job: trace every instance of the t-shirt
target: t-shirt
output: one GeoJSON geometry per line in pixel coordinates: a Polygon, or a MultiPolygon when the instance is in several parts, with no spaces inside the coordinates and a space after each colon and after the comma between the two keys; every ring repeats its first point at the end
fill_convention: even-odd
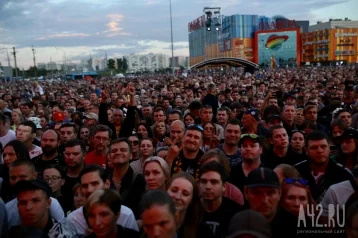
{"type": "Polygon", "coordinates": [[[92,151],[88,153],[87,154],[85,157],[85,162],[87,165],[94,164],[98,165],[99,166],[105,165],[107,164],[106,162],[107,158],[106,154],[105,156],[100,156],[96,155],[94,151],[92,151]]]}
{"type": "Polygon", "coordinates": [[[38,146],[34,145],[35,147],[33,150],[29,151],[30,159],[32,159],[42,154],[43,152],[42,153],[42,148],[38,146]]]}
{"type": "MultiPolygon", "coordinates": [[[[240,191],[244,191],[244,185],[245,187],[247,177],[246,176],[243,170],[242,166],[243,162],[240,162],[240,163],[232,167],[230,174],[230,175],[227,181],[236,186],[240,191]]],[[[263,163],[260,163],[259,167],[264,167],[263,163]]]]}
{"type": "Polygon", "coordinates": [[[50,165],[55,164],[57,164],[63,167],[66,167],[66,165],[62,156],[58,155],[54,158],[50,160],[43,160],[42,157],[42,153],[41,155],[34,157],[33,160],[35,167],[40,177],[42,177],[42,172],[43,174],[44,169],[50,165]]]}
{"type": "Polygon", "coordinates": [[[199,178],[199,174],[200,160],[203,154],[204,154],[200,149],[194,159],[189,159],[185,157],[183,151],[180,152],[178,157],[174,159],[171,170],[171,175],[173,175],[179,172],[183,171],[188,173],[194,177],[198,182],[199,178]]]}
{"type": "MultiPolygon", "coordinates": [[[[21,220],[17,206],[17,200],[16,198],[6,203],[6,208],[8,216],[8,222],[9,228],[13,226],[17,226],[21,224],[21,220]]],[[[62,208],[57,199],[50,197],[51,201],[51,203],[49,208],[50,216],[57,221],[61,221],[64,217],[64,212],[62,208]]]]}
{"type": "Polygon", "coordinates": [[[220,206],[216,211],[212,212],[205,212],[204,210],[203,217],[203,221],[210,226],[211,229],[215,237],[219,238],[226,237],[228,234],[228,227],[232,217],[238,212],[244,209],[239,205],[233,201],[225,197],[222,197],[222,202],[220,206]]]}

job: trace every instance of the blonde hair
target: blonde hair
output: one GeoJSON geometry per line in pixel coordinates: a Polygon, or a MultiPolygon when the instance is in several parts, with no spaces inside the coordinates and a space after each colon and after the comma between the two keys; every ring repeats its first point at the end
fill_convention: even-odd
{"type": "Polygon", "coordinates": [[[121,207],[122,203],[120,195],[117,191],[110,189],[105,189],[101,190],[97,190],[92,193],[88,198],[85,205],[86,211],[86,213],[90,212],[91,209],[94,205],[99,204],[108,206],[112,211],[115,215],[119,214],[121,207]]]}
{"type": "Polygon", "coordinates": [[[144,161],[143,166],[143,173],[144,175],[144,171],[147,164],[151,162],[157,162],[159,164],[163,171],[167,179],[170,179],[170,169],[168,164],[165,160],[158,156],[151,156],[144,161]]]}

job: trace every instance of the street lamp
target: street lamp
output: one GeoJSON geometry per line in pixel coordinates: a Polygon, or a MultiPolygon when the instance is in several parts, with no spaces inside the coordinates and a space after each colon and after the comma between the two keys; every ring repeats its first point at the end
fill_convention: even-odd
{"type": "Polygon", "coordinates": [[[64,71],[66,74],[66,53],[64,49],[57,47],[56,46],[56,50],[62,50],[64,53],[63,66],[64,64],[64,71]]]}
{"type": "Polygon", "coordinates": [[[104,69],[107,69],[108,65],[107,67],[108,62],[107,53],[105,50],[101,49],[98,50],[101,51],[105,53],[105,64],[104,69]]]}
{"type": "Polygon", "coordinates": [[[170,8],[170,19],[171,35],[171,51],[172,55],[171,59],[172,69],[172,73],[174,76],[174,53],[173,38],[173,33],[172,18],[172,7],[171,0],[169,0],[170,8]]]}
{"type": "Polygon", "coordinates": [[[0,50],[6,50],[7,54],[7,56],[8,66],[11,67],[9,53],[7,48],[0,48],[0,50]]]}

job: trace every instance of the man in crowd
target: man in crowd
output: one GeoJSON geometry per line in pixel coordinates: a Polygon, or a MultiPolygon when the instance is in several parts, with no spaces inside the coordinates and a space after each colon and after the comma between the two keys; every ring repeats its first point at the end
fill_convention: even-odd
{"type": "Polygon", "coordinates": [[[90,138],[91,142],[91,146],[94,147],[92,151],[86,154],[85,161],[86,164],[96,164],[100,166],[106,166],[107,162],[108,147],[110,143],[112,136],[112,132],[110,128],[106,126],[102,125],[97,125],[97,126],[93,128],[91,132],[93,136],[90,138]]]}
{"type": "Polygon", "coordinates": [[[34,145],[33,142],[36,136],[36,131],[37,129],[35,124],[31,121],[26,121],[21,123],[16,132],[16,139],[24,143],[29,152],[30,157],[31,159],[42,154],[42,150],[41,147],[34,145]]]}

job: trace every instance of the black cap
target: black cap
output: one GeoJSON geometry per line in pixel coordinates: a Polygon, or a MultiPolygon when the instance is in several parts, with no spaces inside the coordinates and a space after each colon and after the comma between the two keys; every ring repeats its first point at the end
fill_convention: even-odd
{"type": "Polygon", "coordinates": [[[358,131],[352,128],[348,128],[350,129],[345,130],[340,137],[340,139],[350,139],[348,138],[358,139],[358,131]]]}
{"type": "Polygon", "coordinates": [[[239,146],[241,146],[242,142],[247,139],[249,139],[255,143],[260,143],[259,136],[255,134],[242,134],[240,139],[239,142],[239,146]]]}
{"type": "Polygon", "coordinates": [[[39,189],[43,190],[50,198],[52,195],[52,191],[47,182],[46,182],[42,180],[37,179],[33,180],[21,180],[17,182],[14,186],[14,190],[15,194],[16,195],[21,192],[31,190],[35,190],[39,189]]]}
{"type": "Polygon", "coordinates": [[[241,235],[251,235],[257,238],[271,238],[271,229],[268,221],[262,214],[250,209],[237,213],[231,220],[229,225],[228,232],[229,233],[228,238],[233,238],[237,237],[241,235]]]}
{"type": "Polygon", "coordinates": [[[261,167],[257,168],[250,172],[246,180],[246,187],[250,188],[257,187],[269,187],[280,188],[280,183],[278,177],[274,171],[270,169],[261,167]]]}
{"type": "Polygon", "coordinates": [[[270,122],[275,119],[279,119],[282,123],[282,117],[281,116],[277,114],[273,114],[273,115],[268,116],[266,120],[265,120],[267,123],[270,122]]]}
{"type": "Polygon", "coordinates": [[[285,93],[283,96],[283,101],[285,101],[289,98],[291,98],[296,99],[295,95],[294,95],[291,93],[285,93]]]}
{"type": "Polygon", "coordinates": [[[259,110],[255,108],[248,108],[250,109],[246,110],[244,114],[249,114],[253,117],[255,117],[253,118],[257,121],[261,120],[259,118],[259,110]]]}

